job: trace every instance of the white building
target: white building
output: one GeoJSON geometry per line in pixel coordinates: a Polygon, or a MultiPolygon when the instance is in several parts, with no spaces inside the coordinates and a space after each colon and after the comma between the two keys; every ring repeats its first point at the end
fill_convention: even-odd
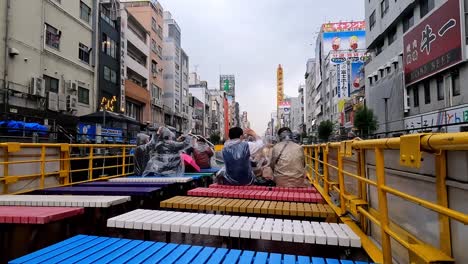
{"type": "Polygon", "coordinates": [[[224,129],[225,122],[224,117],[224,99],[226,95],[224,91],[220,91],[216,89],[210,89],[209,92],[211,104],[211,133],[219,133],[221,140],[225,139],[226,137],[224,129]]]}
{"type": "Polygon", "coordinates": [[[96,110],[96,90],[97,78],[94,69],[97,63],[96,52],[99,48],[95,34],[97,27],[97,1],[87,0],[80,1],[0,1],[0,11],[2,19],[0,21],[0,34],[2,38],[0,45],[0,85],[2,89],[2,109],[13,115],[39,117],[41,123],[48,123],[48,118],[53,119],[62,118],[62,122],[68,122],[66,116],[73,115],[78,116],[88,114],[96,110]]]}
{"type": "MultiPolygon", "coordinates": [[[[208,137],[210,133],[211,128],[210,105],[211,103],[210,98],[210,94],[208,89],[208,85],[206,81],[198,81],[198,84],[193,84],[189,85],[189,91],[192,96],[198,99],[203,105],[203,109],[197,109],[202,112],[203,132],[203,136],[208,137]]],[[[196,83],[199,77],[195,74],[191,74],[191,79],[196,78],[188,83],[196,83]]]]}

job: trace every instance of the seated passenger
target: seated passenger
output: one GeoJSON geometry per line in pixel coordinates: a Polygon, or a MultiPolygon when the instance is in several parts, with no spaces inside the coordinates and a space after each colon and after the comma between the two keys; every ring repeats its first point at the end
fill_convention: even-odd
{"type": "Polygon", "coordinates": [[[137,146],[135,150],[134,151],[134,174],[138,176],[142,175],[147,164],[149,159],[149,153],[145,150],[145,146],[149,141],[150,137],[148,135],[141,133],[139,133],[136,140],[137,146]]]}
{"type": "Polygon", "coordinates": [[[256,140],[252,142],[244,142],[244,131],[238,127],[234,127],[229,130],[229,140],[225,142],[224,147],[222,151],[225,167],[218,175],[218,183],[230,185],[250,185],[255,183],[255,176],[252,170],[251,161],[250,159],[251,153],[255,153],[263,147],[263,142],[259,136],[251,129],[246,129],[245,134],[253,137],[256,140]]]}
{"type": "Polygon", "coordinates": [[[195,161],[200,168],[201,169],[207,169],[211,168],[211,164],[210,160],[211,158],[214,154],[213,152],[207,143],[205,139],[201,137],[197,139],[197,143],[193,149],[193,156],[195,161]]]}
{"type": "Polygon", "coordinates": [[[278,130],[278,134],[280,142],[273,147],[271,161],[270,165],[273,171],[273,176],[277,186],[282,187],[307,187],[307,183],[305,177],[305,166],[304,153],[302,147],[293,141],[291,129],[284,127],[278,130]]]}
{"type": "Polygon", "coordinates": [[[149,160],[143,173],[142,176],[154,175],[163,176],[179,176],[183,175],[184,171],[183,163],[180,155],[182,151],[190,146],[191,137],[187,136],[184,141],[175,141],[175,135],[167,128],[161,127],[149,143],[145,145],[145,150],[149,156],[149,160]]]}

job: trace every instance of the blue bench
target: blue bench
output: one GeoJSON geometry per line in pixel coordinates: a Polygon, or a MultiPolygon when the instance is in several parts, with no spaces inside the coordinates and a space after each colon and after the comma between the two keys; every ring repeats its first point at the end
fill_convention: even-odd
{"type": "Polygon", "coordinates": [[[195,246],[179,244],[114,238],[82,235],[78,235],[40,250],[8,262],[13,264],[20,263],[108,263],[177,263],[181,264],[192,263],[245,263],[264,264],[262,263],[287,264],[364,264],[367,262],[357,262],[346,260],[328,259],[271,253],[232,249],[195,246]]]}

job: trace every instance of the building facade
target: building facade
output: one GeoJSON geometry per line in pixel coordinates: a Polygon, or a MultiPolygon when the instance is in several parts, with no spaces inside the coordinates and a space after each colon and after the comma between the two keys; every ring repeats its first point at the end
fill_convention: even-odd
{"type": "Polygon", "coordinates": [[[462,53],[465,43],[466,27],[460,27],[464,19],[459,14],[465,12],[460,5],[460,1],[426,0],[414,2],[409,0],[395,2],[385,1],[381,7],[375,3],[366,3],[365,7],[367,27],[367,43],[372,55],[370,62],[365,66],[366,82],[366,103],[377,114],[379,125],[379,132],[396,132],[390,134],[398,134],[402,132],[429,131],[460,131],[466,129],[464,125],[457,125],[468,121],[463,115],[467,109],[467,90],[461,88],[468,75],[468,69],[465,64],[459,64],[466,60],[466,55],[462,53]],[[445,22],[449,21],[448,16],[456,21],[455,26],[430,41],[425,43],[414,36],[423,34],[426,24],[436,32],[445,22]],[[449,57],[438,47],[442,47],[453,50],[449,57]],[[433,61],[434,65],[427,63],[433,61]]]}
{"type": "MultiPolygon", "coordinates": [[[[210,98],[210,93],[208,89],[208,83],[205,81],[199,81],[198,84],[193,84],[189,85],[189,91],[192,96],[197,99],[200,103],[196,104],[197,116],[201,116],[202,124],[202,128],[200,129],[202,136],[207,137],[209,136],[211,129],[211,116],[210,107],[211,103],[210,98]]],[[[191,84],[197,81],[190,81],[191,84]]],[[[196,74],[194,75],[191,76],[197,76],[196,74]]],[[[198,79],[198,77],[195,78],[198,79]]]]}
{"type": "Polygon", "coordinates": [[[219,134],[221,140],[225,140],[225,133],[224,129],[225,125],[224,126],[225,121],[224,114],[224,101],[226,96],[224,91],[220,91],[216,89],[210,89],[209,91],[211,106],[211,133],[214,134],[219,134]]]}
{"type": "Polygon", "coordinates": [[[180,74],[181,79],[180,81],[181,85],[181,89],[182,91],[180,100],[182,105],[181,113],[182,119],[182,128],[184,132],[188,131],[189,127],[190,127],[189,122],[189,118],[190,118],[188,109],[189,101],[188,92],[189,94],[189,58],[188,56],[182,48],[181,53],[181,76],[180,74]]]}
{"type": "MultiPolygon", "coordinates": [[[[306,134],[311,135],[316,129],[316,119],[319,113],[315,113],[316,108],[320,108],[319,101],[314,100],[316,95],[315,78],[315,66],[316,64],[314,59],[308,59],[306,64],[305,83],[305,87],[304,96],[305,100],[304,105],[305,112],[304,115],[306,127],[306,134]]],[[[319,100],[321,99],[321,96],[318,96],[319,100]]]]}
{"type": "Polygon", "coordinates": [[[97,53],[98,49],[96,36],[98,20],[98,6],[97,1],[83,0],[81,1],[0,1],[0,10],[2,17],[0,24],[0,34],[5,41],[1,41],[0,45],[1,53],[0,58],[2,111],[6,114],[27,116],[39,118],[38,122],[48,125],[48,119],[60,119],[60,123],[64,124],[71,120],[68,116],[79,116],[88,114],[97,110],[96,99],[96,88],[98,81],[94,68],[97,63],[97,53]]]}

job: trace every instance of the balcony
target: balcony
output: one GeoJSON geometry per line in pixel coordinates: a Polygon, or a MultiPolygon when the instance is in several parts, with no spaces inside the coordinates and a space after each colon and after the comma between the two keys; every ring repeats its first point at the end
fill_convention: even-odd
{"type": "Polygon", "coordinates": [[[127,56],[125,62],[126,66],[133,71],[142,76],[149,76],[149,70],[144,66],[139,63],[133,58],[129,56],[127,56]]]}
{"type": "Polygon", "coordinates": [[[148,44],[147,42],[149,41],[144,41],[139,37],[131,30],[130,29],[126,31],[127,42],[129,42],[138,49],[141,53],[146,54],[150,54],[150,49],[148,44]]]}

